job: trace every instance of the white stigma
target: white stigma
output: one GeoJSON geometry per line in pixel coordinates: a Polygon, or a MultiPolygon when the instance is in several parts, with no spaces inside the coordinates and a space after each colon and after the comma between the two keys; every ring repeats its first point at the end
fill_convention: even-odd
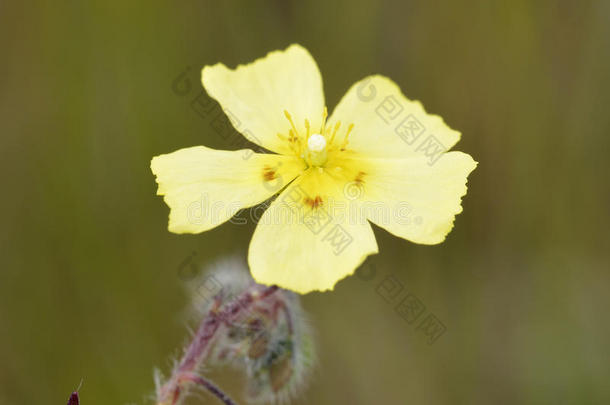
{"type": "Polygon", "coordinates": [[[325,150],[327,142],[324,136],[320,134],[313,134],[308,138],[307,145],[309,150],[313,152],[320,152],[324,150],[325,150]]]}

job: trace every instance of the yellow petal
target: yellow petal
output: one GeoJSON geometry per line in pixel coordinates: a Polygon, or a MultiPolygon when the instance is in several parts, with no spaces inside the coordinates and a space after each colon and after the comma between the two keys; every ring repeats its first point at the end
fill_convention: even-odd
{"type": "Polygon", "coordinates": [[[438,159],[439,154],[448,150],[460,139],[460,133],[448,127],[441,117],[426,113],[421,103],[407,99],[396,84],[388,78],[381,76],[370,76],[358,82],[351,87],[337,106],[329,120],[330,128],[334,126],[337,121],[341,121],[342,127],[354,123],[354,128],[349,137],[348,149],[373,157],[401,157],[425,156],[430,160],[438,159]]]}
{"type": "Polygon", "coordinates": [[[278,133],[287,135],[291,127],[284,114],[284,109],[290,113],[300,133],[305,133],[304,119],[308,119],[313,128],[320,127],[324,101],[321,75],[316,63],[307,50],[298,45],[293,45],[283,51],[275,51],[249,64],[239,66],[235,69],[230,69],[221,63],[203,68],[202,73],[203,85],[210,96],[218,101],[236,128],[250,140],[269,150],[279,153],[288,153],[287,144],[277,137],[278,133]]]}
{"type": "Polygon", "coordinates": [[[318,168],[312,168],[298,178],[285,190],[273,202],[260,219],[250,244],[248,260],[253,277],[257,282],[270,285],[275,284],[302,294],[317,290],[322,291],[332,289],[338,281],[354,272],[367,256],[378,252],[376,241],[370,225],[366,219],[359,221],[349,219],[345,211],[346,207],[342,192],[344,182],[326,173],[320,174],[318,168]]]}
{"type": "Polygon", "coordinates": [[[448,152],[432,165],[423,157],[404,159],[369,159],[361,163],[368,171],[364,179],[363,197],[373,209],[367,209],[367,218],[396,236],[421,244],[436,244],[442,242],[451,230],[456,215],[462,211],[461,198],[467,191],[466,183],[468,174],[478,165],[469,155],[461,152],[448,152]]]}
{"type": "Polygon", "coordinates": [[[270,154],[256,154],[249,150],[231,151],[214,150],[201,146],[197,146],[154,157],[151,162],[151,168],[159,185],[157,195],[164,195],[164,200],[170,208],[169,231],[176,233],[199,233],[210,229],[228,220],[241,209],[258,204],[278,192],[298,175],[304,169],[303,162],[293,157],[270,154]]]}

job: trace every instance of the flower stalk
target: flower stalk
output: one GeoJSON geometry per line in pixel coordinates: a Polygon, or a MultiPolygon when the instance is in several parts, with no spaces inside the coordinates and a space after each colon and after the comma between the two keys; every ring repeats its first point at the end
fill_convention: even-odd
{"type": "Polygon", "coordinates": [[[296,295],[274,286],[264,286],[254,283],[251,279],[245,280],[224,273],[206,278],[202,285],[206,293],[210,293],[209,283],[218,287],[204,299],[203,317],[192,339],[174,368],[170,377],[163,383],[157,380],[157,405],[180,405],[194,387],[202,388],[226,405],[237,405],[223,390],[200,374],[203,367],[226,364],[236,365],[245,370],[248,378],[247,400],[273,402],[287,399],[302,381],[304,372],[309,364],[310,347],[308,343],[307,330],[303,323],[296,295]]]}

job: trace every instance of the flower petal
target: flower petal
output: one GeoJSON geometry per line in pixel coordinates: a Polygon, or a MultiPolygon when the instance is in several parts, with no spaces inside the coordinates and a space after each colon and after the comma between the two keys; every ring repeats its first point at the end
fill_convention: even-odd
{"type": "Polygon", "coordinates": [[[330,128],[334,126],[337,121],[341,121],[342,127],[354,123],[354,128],[349,137],[348,149],[374,157],[399,157],[426,156],[431,158],[450,149],[460,139],[460,133],[448,127],[440,116],[427,114],[420,102],[407,99],[396,84],[388,78],[376,75],[368,77],[354,84],[344,96],[337,106],[329,120],[330,128]]]}
{"type": "Polygon", "coordinates": [[[378,252],[376,241],[370,225],[366,219],[359,221],[350,221],[346,215],[334,215],[335,209],[341,206],[345,211],[345,199],[342,195],[343,182],[325,173],[321,175],[317,168],[312,168],[298,178],[272,202],[259,221],[250,245],[248,259],[252,274],[257,282],[269,285],[273,284],[302,294],[317,290],[322,291],[332,289],[338,281],[354,272],[367,256],[378,252]]]}
{"type": "Polygon", "coordinates": [[[169,231],[176,233],[199,233],[213,228],[228,220],[241,209],[258,204],[278,192],[304,169],[304,164],[298,158],[272,154],[257,154],[249,150],[223,151],[197,146],[154,157],[151,162],[151,168],[159,185],[157,195],[164,195],[164,200],[170,208],[169,231]]]}
{"type": "Polygon", "coordinates": [[[468,174],[478,165],[470,155],[460,152],[447,152],[433,166],[423,157],[407,159],[369,159],[361,163],[369,172],[365,178],[363,198],[376,209],[368,209],[366,215],[369,220],[397,236],[421,244],[436,244],[442,242],[451,230],[456,215],[462,211],[461,198],[467,191],[466,183],[468,174]]]}
{"type": "Polygon", "coordinates": [[[298,45],[292,45],[284,51],[275,51],[249,64],[239,66],[235,69],[229,69],[222,63],[202,68],[202,83],[209,95],[219,102],[235,127],[251,141],[269,150],[279,153],[289,153],[288,146],[277,137],[278,133],[288,135],[290,125],[284,114],[284,109],[292,115],[298,131],[304,133],[305,129],[304,120],[308,118],[313,128],[319,127],[321,123],[324,101],[321,75],[315,61],[306,49],[298,45]]]}

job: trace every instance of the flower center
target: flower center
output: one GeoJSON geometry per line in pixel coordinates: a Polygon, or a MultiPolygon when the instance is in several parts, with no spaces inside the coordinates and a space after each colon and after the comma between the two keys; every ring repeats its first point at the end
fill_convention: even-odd
{"type": "Polygon", "coordinates": [[[345,151],[348,143],[348,138],[354,126],[353,123],[349,125],[342,140],[336,137],[341,126],[341,122],[336,122],[334,126],[327,127],[326,123],[326,119],[328,115],[326,106],[323,111],[322,122],[319,131],[312,130],[308,119],[304,120],[305,133],[299,133],[291,115],[288,111],[284,110],[284,115],[289,122],[291,128],[287,136],[278,133],[277,136],[283,141],[287,142],[293,153],[306,161],[309,166],[317,167],[321,170],[329,158],[329,154],[333,154],[345,151]]]}

